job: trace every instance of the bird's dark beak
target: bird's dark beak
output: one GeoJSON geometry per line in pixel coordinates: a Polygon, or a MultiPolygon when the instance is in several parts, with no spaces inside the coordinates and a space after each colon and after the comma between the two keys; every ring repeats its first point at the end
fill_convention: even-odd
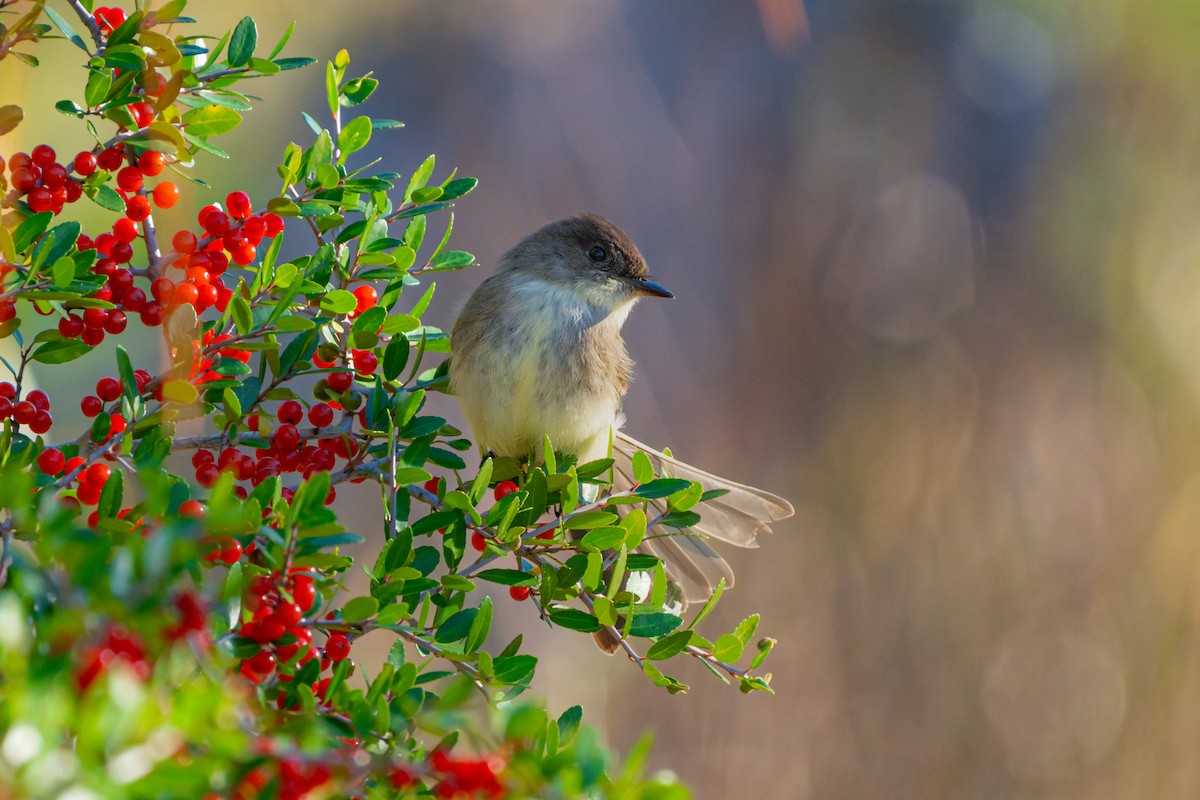
{"type": "Polygon", "coordinates": [[[630,283],[636,291],[640,294],[665,298],[674,298],[673,293],[660,284],[647,279],[637,278],[629,278],[630,283]]]}

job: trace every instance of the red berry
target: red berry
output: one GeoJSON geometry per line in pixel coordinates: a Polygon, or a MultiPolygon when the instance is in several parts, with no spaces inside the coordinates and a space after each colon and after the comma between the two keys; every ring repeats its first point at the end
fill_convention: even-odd
{"type": "Polygon", "coordinates": [[[326,380],[331,390],[339,393],[344,392],[350,388],[353,383],[353,378],[351,374],[347,372],[336,372],[328,374],[326,380]]]}
{"type": "Polygon", "coordinates": [[[11,174],[11,182],[13,187],[22,193],[28,192],[37,186],[40,176],[40,170],[34,166],[15,170],[11,174]]]}
{"type": "Polygon", "coordinates": [[[434,477],[426,481],[424,485],[425,490],[432,494],[438,495],[441,478],[434,477]]]}
{"type": "Polygon", "coordinates": [[[201,486],[210,487],[217,481],[220,471],[216,465],[212,463],[207,463],[200,466],[196,469],[195,476],[197,481],[201,486]]]}
{"type": "Polygon", "coordinates": [[[250,215],[251,211],[251,203],[250,199],[246,193],[241,191],[234,191],[227,195],[226,200],[226,207],[230,215],[237,219],[244,219],[250,215]]]}
{"type": "Polygon", "coordinates": [[[357,372],[361,374],[368,375],[373,374],[378,365],[378,360],[374,353],[368,350],[355,350],[352,354],[354,366],[357,372]]]}
{"type": "Polygon", "coordinates": [[[63,471],[65,464],[65,457],[63,453],[56,448],[47,448],[40,453],[37,459],[38,466],[44,474],[51,476],[59,475],[63,471]]]}
{"type": "Polygon", "coordinates": [[[281,403],[277,411],[277,417],[280,423],[291,424],[296,424],[302,421],[304,414],[304,410],[300,403],[294,400],[287,400],[281,403]]]}
{"type": "Polygon", "coordinates": [[[165,316],[165,311],[162,305],[158,302],[149,302],[144,306],[140,312],[140,318],[143,324],[150,327],[154,327],[162,324],[165,316]]]}
{"type": "Polygon", "coordinates": [[[233,249],[230,254],[230,258],[232,262],[240,266],[247,266],[253,262],[257,254],[255,247],[247,242],[240,245],[233,249]]]}
{"type": "Polygon", "coordinates": [[[530,587],[522,586],[510,586],[509,591],[510,595],[514,600],[521,601],[527,600],[531,596],[531,591],[530,587]]]}
{"type": "Polygon", "coordinates": [[[504,497],[517,491],[518,487],[513,481],[502,481],[494,488],[494,498],[498,501],[504,497]]]}
{"type": "Polygon", "coordinates": [[[163,209],[168,209],[176,205],[180,197],[180,191],[176,185],[170,181],[163,181],[156,185],[153,191],[154,204],[163,209]]]}
{"type": "Polygon", "coordinates": [[[99,415],[103,409],[103,402],[100,398],[93,395],[87,395],[81,401],[81,410],[85,417],[93,418],[99,415]]]}
{"type": "Polygon", "coordinates": [[[183,517],[199,519],[204,517],[204,505],[195,499],[189,499],[180,504],[178,511],[179,515],[183,517]]]}
{"type": "Polygon", "coordinates": [[[44,144],[38,144],[32,151],[31,156],[33,163],[43,168],[55,162],[56,158],[56,153],[54,149],[48,145],[44,144]]]}
{"type": "Polygon", "coordinates": [[[280,450],[287,451],[293,450],[299,445],[301,438],[296,426],[291,424],[283,424],[276,429],[273,436],[273,442],[280,450]]]}
{"type": "Polygon", "coordinates": [[[112,172],[120,168],[124,160],[121,150],[116,148],[107,148],[101,152],[97,158],[97,163],[100,168],[110,172],[112,172]]]}
{"type": "Polygon", "coordinates": [[[43,391],[39,389],[27,393],[25,399],[33,404],[39,410],[45,411],[50,409],[50,400],[47,394],[43,391]]]}
{"type": "Polygon", "coordinates": [[[0,323],[6,322],[16,317],[16,311],[15,302],[11,299],[0,299],[0,323]]]}
{"type": "MultiPolygon", "coordinates": [[[[107,321],[108,313],[105,309],[95,308],[88,308],[84,310],[83,317],[85,328],[102,329],[107,321]]],[[[108,400],[113,398],[104,398],[108,400]]]]}
{"type": "Polygon", "coordinates": [[[136,195],[129,198],[126,203],[126,216],[131,220],[138,221],[142,221],[148,218],[152,213],[152,209],[150,201],[147,197],[140,195],[136,195]]]}
{"type": "Polygon", "coordinates": [[[215,209],[203,216],[202,225],[209,234],[215,236],[222,236],[229,231],[230,225],[229,216],[222,211],[215,209]]]}
{"type": "Polygon", "coordinates": [[[198,294],[197,288],[195,284],[190,282],[186,282],[176,285],[170,301],[172,305],[181,305],[185,303],[195,306],[197,304],[198,294]]]}
{"type": "Polygon", "coordinates": [[[97,169],[97,158],[93,153],[86,151],[82,151],[76,155],[73,164],[74,171],[79,175],[85,177],[92,174],[97,169]]]}
{"type": "Polygon", "coordinates": [[[76,495],[79,502],[84,505],[95,505],[99,500],[102,488],[102,486],[95,486],[87,483],[78,485],[76,491],[76,495]]]}
{"type": "Polygon", "coordinates": [[[362,285],[354,289],[353,293],[357,301],[356,312],[361,312],[376,305],[378,301],[378,295],[375,289],[369,285],[362,285]]]}
{"type": "Polygon", "coordinates": [[[144,175],[153,177],[159,175],[165,167],[166,161],[162,153],[154,151],[146,151],[138,158],[138,167],[144,175]]]}
{"type": "Polygon", "coordinates": [[[131,287],[122,294],[121,303],[125,311],[132,312],[139,312],[146,306],[146,298],[145,293],[141,288],[135,287],[131,287]]]}
{"type": "Polygon", "coordinates": [[[66,203],[73,203],[81,198],[83,191],[81,184],[69,179],[64,185],[65,190],[64,199],[66,203]]]}
{"type": "Polygon", "coordinates": [[[49,412],[43,410],[39,410],[34,417],[29,426],[31,431],[36,434],[43,434],[48,432],[53,424],[53,419],[49,412]]]}
{"type": "Polygon", "coordinates": [[[128,108],[139,128],[143,128],[149,125],[153,121],[154,117],[153,109],[147,102],[140,102],[129,105],[128,108]]]}
{"type": "Polygon", "coordinates": [[[107,464],[101,463],[93,463],[82,473],[81,478],[82,483],[98,488],[102,488],[108,480],[111,475],[111,469],[107,464]]]}
{"type": "Polygon", "coordinates": [[[308,414],[309,421],[315,426],[319,428],[323,428],[329,425],[333,422],[335,415],[333,410],[327,403],[317,403],[310,408],[308,414]]]}
{"type": "Polygon", "coordinates": [[[45,186],[52,188],[63,187],[67,181],[67,170],[62,164],[52,163],[44,168],[42,174],[42,179],[45,186]]]}
{"type": "Polygon", "coordinates": [[[121,435],[126,430],[127,422],[125,418],[122,414],[112,414],[110,418],[110,426],[109,437],[121,435]]]}
{"type": "Polygon", "coordinates": [[[51,210],[53,206],[53,201],[50,189],[43,186],[32,189],[27,196],[26,201],[31,211],[35,213],[39,213],[51,210]]]}
{"type": "Polygon", "coordinates": [[[471,544],[474,549],[480,552],[486,549],[486,541],[483,535],[477,531],[472,533],[471,540],[471,544]]]}
{"type": "Polygon", "coordinates": [[[103,326],[104,331],[108,334],[115,335],[122,333],[127,327],[127,315],[121,310],[114,309],[107,312],[107,318],[103,326]]]}
{"type": "Polygon", "coordinates": [[[264,215],[264,220],[266,224],[265,235],[268,238],[273,238],[284,230],[285,224],[283,218],[276,214],[272,213],[268,213],[264,215]]]}
{"type": "Polygon", "coordinates": [[[159,303],[169,304],[171,296],[175,288],[174,282],[168,278],[162,277],[154,280],[151,285],[151,294],[159,303]]]}
{"type": "Polygon", "coordinates": [[[133,242],[138,236],[138,231],[135,223],[131,220],[127,218],[119,218],[113,225],[113,233],[119,241],[126,242],[133,242]]]}
{"type": "Polygon", "coordinates": [[[325,645],[325,654],[331,660],[336,662],[344,659],[349,655],[350,649],[350,643],[347,637],[343,634],[339,633],[334,633],[328,640],[325,645]]]}
{"type": "Polygon", "coordinates": [[[66,317],[61,319],[58,323],[58,329],[61,335],[67,338],[78,338],[83,331],[85,326],[82,318],[75,314],[70,314],[66,317]]]}
{"type": "Polygon", "coordinates": [[[120,189],[126,192],[136,192],[140,190],[144,183],[144,176],[141,170],[133,166],[128,166],[119,170],[117,174],[117,184],[120,189]]]}
{"type": "Polygon", "coordinates": [[[90,346],[95,346],[103,342],[105,335],[103,328],[85,328],[79,338],[82,342],[90,346]]]}
{"type": "Polygon", "coordinates": [[[120,397],[123,392],[121,382],[112,377],[103,377],[97,382],[95,390],[98,397],[105,401],[113,401],[120,397]]]}
{"type": "Polygon", "coordinates": [[[13,411],[13,418],[19,425],[27,425],[32,422],[37,414],[38,410],[33,404],[24,400],[15,404],[13,411]]]}
{"type": "Polygon", "coordinates": [[[111,246],[109,254],[110,259],[118,264],[125,264],[131,261],[133,254],[133,249],[130,243],[117,241],[114,241],[111,246]]]}

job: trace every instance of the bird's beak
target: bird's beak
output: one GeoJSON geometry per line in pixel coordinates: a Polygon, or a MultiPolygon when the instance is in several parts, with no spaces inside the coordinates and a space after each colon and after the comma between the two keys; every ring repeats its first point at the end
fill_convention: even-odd
{"type": "Polygon", "coordinates": [[[639,294],[654,296],[665,298],[674,298],[673,293],[660,284],[647,279],[635,278],[630,278],[629,282],[639,294]]]}

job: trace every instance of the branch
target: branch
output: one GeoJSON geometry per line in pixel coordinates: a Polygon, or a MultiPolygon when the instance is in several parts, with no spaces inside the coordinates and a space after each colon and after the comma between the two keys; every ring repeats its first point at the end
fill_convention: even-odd
{"type": "Polygon", "coordinates": [[[97,48],[96,55],[102,55],[105,49],[105,40],[101,30],[93,15],[85,9],[79,0],[68,0],[68,3],[88,30],[97,48]]]}

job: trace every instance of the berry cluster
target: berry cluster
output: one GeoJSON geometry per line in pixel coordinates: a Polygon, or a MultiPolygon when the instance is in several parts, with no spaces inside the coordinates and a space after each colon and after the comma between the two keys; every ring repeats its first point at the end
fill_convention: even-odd
{"type": "Polygon", "coordinates": [[[43,390],[33,390],[26,393],[23,399],[17,399],[17,388],[10,382],[0,382],[0,422],[11,419],[16,425],[25,426],[35,434],[43,434],[49,431],[52,426],[51,405],[49,396],[43,390]]]}
{"type": "Polygon", "coordinates": [[[119,626],[115,625],[107,629],[101,640],[88,649],[80,660],[75,676],[76,683],[80,691],[86,691],[108,669],[118,663],[130,670],[138,679],[144,681],[149,677],[151,670],[141,638],[119,626]]]}

